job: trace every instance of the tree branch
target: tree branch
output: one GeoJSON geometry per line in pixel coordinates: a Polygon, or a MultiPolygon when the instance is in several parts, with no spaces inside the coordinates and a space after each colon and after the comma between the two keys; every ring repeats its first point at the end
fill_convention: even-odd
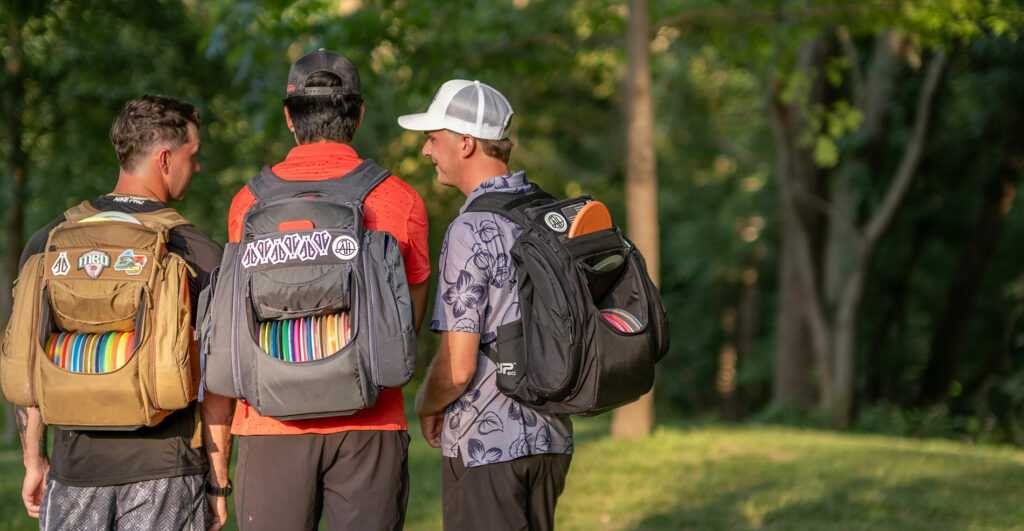
{"type": "Polygon", "coordinates": [[[844,54],[849,62],[854,103],[857,108],[864,109],[865,99],[865,88],[863,76],[859,61],[859,55],[855,45],[852,40],[849,30],[846,25],[841,25],[837,28],[836,33],[844,54]]]}
{"type": "Polygon", "coordinates": [[[688,10],[682,13],[662,19],[651,25],[651,36],[656,35],[661,28],[671,26],[692,29],[696,27],[719,27],[733,25],[768,24],[795,19],[812,24],[831,25],[839,23],[852,23],[851,18],[864,13],[876,14],[890,12],[896,15],[900,8],[899,3],[893,2],[865,2],[826,6],[812,6],[800,10],[787,12],[777,11],[758,11],[742,10],[719,6],[688,10]]]}
{"type": "Polygon", "coordinates": [[[900,163],[895,177],[881,205],[867,225],[865,232],[866,243],[870,248],[876,245],[896,214],[905,196],[916,173],[922,156],[927,135],[931,112],[931,106],[947,60],[946,52],[940,48],[929,62],[924,83],[918,98],[914,128],[908,146],[900,163]]]}

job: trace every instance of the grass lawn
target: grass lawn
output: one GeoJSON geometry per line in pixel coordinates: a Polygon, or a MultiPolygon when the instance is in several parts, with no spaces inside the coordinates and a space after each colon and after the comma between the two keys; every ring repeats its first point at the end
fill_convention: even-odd
{"type": "MultiPolygon", "coordinates": [[[[632,442],[606,439],[610,415],[591,419],[576,419],[577,445],[566,488],[555,514],[559,530],[622,529],[823,529],[863,530],[1024,529],[1024,450],[1000,447],[968,447],[952,441],[907,439],[759,426],[694,426],[683,424],[662,425],[650,436],[632,442]]],[[[406,528],[412,530],[440,530],[439,453],[425,444],[416,425],[411,427],[410,469],[412,484],[406,528]]],[[[34,529],[35,521],[26,517],[20,501],[21,463],[17,448],[0,448],[0,529],[34,529]]]]}

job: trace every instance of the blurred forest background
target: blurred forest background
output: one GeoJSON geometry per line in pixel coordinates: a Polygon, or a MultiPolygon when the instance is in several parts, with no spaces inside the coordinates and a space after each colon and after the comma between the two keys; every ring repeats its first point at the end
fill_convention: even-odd
{"type": "MultiPolygon", "coordinates": [[[[637,241],[645,254],[660,256],[658,274],[671,325],[672,349],[660,365],[652,404],[659,418],[701,417],[786,423],[1024,445],[1024,216],[1018,195],[1024,170],[1024,6],[1017,0],[808,1],[712,0],[496,0],[484,2],[373,0],[239,1],[235,0],[67,1],[3,0],[0,4],[0,144],[0,210],[4,213],[1,323],[9,311],[10,285],[25,238],[69,206],[112,189],[118,170],[107,131],[124,102],[147,92],[193,101],[203,114],[201,165],[186,200],[176,206],[219,242],[226,240],[226,214],[232,195],[264,164],[280,161],[293,144],[280,109],[290,61],[321,46],[342,52],[356,62],[362,79],[367,114],[353,146],[407,180],[428,202],[435,265],[442,234],[464,199],[454,190],[436,184],[432,166],[419,153],[424,137],[397,127],[396,116],[425,109],[440,83],[452,78],[480,79],[502,91],[514,105],[512,165],[559,196],[589,194],[605,202],[630,234],[654,235],[653,245],[637,241]],[[630,183],[655,183],[647,200],[630,183]],[[642,172],[646,145],[652,171],[642,172]],[[642,114],[653,117],[644,137],[642,114]]],[[[434,334],[422,333],[421,367],[437,348],[434,334]]]]}

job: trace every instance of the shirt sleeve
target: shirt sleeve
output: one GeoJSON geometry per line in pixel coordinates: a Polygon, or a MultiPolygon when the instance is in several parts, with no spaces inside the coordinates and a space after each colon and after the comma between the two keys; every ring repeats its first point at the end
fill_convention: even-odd
{"type": "Polygon", "coordinates": [[[254,197],[247,186],[244,186],[234,197],[230,206],[228,224],[228,236],[229,242],[239,242],[241,237],[242,227],[245,214],[256,201],[254,197]]]}
{"type": "Polygon", "coordinates": [[[411,285],[421,283],[429,279],[430,272],[430,262],[428,242],[429,231],[428,224],[428,218],[424,202],[418,193],[413,192],[414,200],[408,221],[408,251],[403,258],[405,266],[407,282],[411,285]]]}
{"type": "Polygon", "coordinates": [[[480,267],[481,242],[478,227],[466,216],[460,216],[449,226],[442,245],[439,263],[438,284],[431,327],[435,331],[458,331],[483,333],[485,315],[488,307],[488,286],[490,279],[489,269],[480,267]]]}

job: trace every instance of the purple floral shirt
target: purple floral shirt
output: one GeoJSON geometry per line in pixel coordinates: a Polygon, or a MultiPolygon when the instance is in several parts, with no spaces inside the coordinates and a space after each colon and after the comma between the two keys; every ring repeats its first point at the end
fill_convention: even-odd
{"type": "Polygon", "coordinates": [[[469,195],[458,216],[448,228],[441,250],[437,296],[431,323],[431,330],[476,332],[482,334],[476,373],[467,391],[447,409],[441,436],[442,454],[448,457],[461,457],[466,467],[509,461],[525,456],[549,453],[568,454],[573,452],[572,426],[568,416],[539,413],[503,395],[496,386],[496,366],[486,355],[489,344],[496,339],[498,327],[520,318],[515,266],[507,253],[521,232],[517,225],[502,216],[490,213],[464,212],[466,206],[479,195],[494,191],[522,193],[530,187],[523,171],[485,181],[469,195]]]}

